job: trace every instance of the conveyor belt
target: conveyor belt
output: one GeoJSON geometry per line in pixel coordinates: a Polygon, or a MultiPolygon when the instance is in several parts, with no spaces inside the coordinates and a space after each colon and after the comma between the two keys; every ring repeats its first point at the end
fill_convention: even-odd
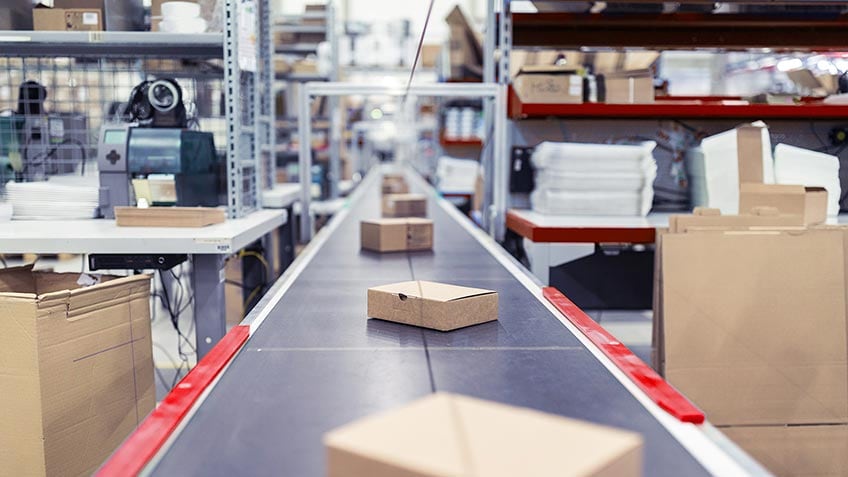
{"type": "Polygon", "coordinates": [[[382,255],[359,251],[359,220],[379,217],[379,187],[373,177],[362,185],[364,190],[284,294],[278,283],[277,298],[266,298],[251,316],[268,315],[189,419],[148,470],[154,475],[261,475],[324,476],[324,450],[320,439],[326,431],[371,413],[395,407],[437,390],[455,392],[638,431],[645,437],[645,476],[710,475],[704,466],[729,460],[714,446],[696,459],[693,449],[703,447],[703,443],[683,445],[679,436],[701,435],[694,425],[674,422],[678,429],[673,436],[666,418],[647,408],[563,323],[431,195],[428,214],[435,222],[435,252],[382,255]],[[500,295],[499,321],[444,333],[365,318],[367,287],[412,279],[426,279],[497,290],[500,295]]]}

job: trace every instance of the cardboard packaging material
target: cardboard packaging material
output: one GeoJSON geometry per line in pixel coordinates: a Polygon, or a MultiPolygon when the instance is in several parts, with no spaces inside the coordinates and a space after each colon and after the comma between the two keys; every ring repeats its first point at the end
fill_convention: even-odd
{"type": "Polygon", "coordinates": [[[449,27],[449,45],[450,71],[451,77],[457,79],[482,78],[483,56],[482,42],[459,6],[455,6],[445,19],[449,27]]]}
{"type": "Polygon", "coordinates": [[[39,5],[33,9],[33,29],[37,31],[103,31],[103,23],[102,10],[95,8],[52,8],[39,5]]]}
{"type": "Polygon", "coordinates": [[[744,214],[749,213],[755,208],[764,206],[773,207],[782,214],[798,216],[803,217],[803,224],[808,225],[820,224],[825,222],[827,218],[828,197],[826,189],[821,187],[806,187],[798,185],[743,183],[740,187],[740,213],[744,214]]]}
{"type": "Polygon", "coordinates": [[[642,475],[643,441],[638,434],[532,410],[446,393],[436,393],[413,402],[401,408],[360,419],[330,432],[324,436],[327,459],[327,476],[332,477],[357,477],[424,476],[433,477],[464,476],[510,477],[517,476],[604,476],[633,477],[642,475]]]}
{"type": "Polygon", "coordinates": [[[661,258],[660,316],[662,333],[662,371],[669,382],[700,407],[714,424],[726,426],[848,423],[848,345],[846,341],[846,253],[848,228],[819,226],[815,228],[750,228],[746,230],[704,230],[662,234],[658,254],[661,258]]]}
{"type": "Polygon", "coordinates": [[[419,194],[388,194],[383,196],[382,211],[384,217],[426,217],[427,213],[427,201],[426,196],[419,194]]]}
{"type": "Polygon", "coordinates": [[[720,209],[723,214],[737,214],[739,210],[739,196],[740,184],[748,183],[771,184],[775,183],[774,163],[772,158],[770,137],[767,126],[762,122],[749,124],[705,138],[701,144],[703,155],[700,164],[690,164],[691,168],[701,170],[697,177],[693,177],[693,187],[703,189],[705,202],[699,205],[720,209]]]}
{"type": "Polygon", "coordinates": [[[649,70],[643,70],[639,71],[627,71],[615,73],[607,73],[603,75],[603,102],[609,103],[642,104],[653,103],[655,99],[654,85],[653,80],[653,73],[649,70]]]}
{"type": "Polygon", "coordinates": [[[674,215],[669,218],[669,231],[673,233],[683,233],[693,230],[747,230],[758,227],[783,228],[787,229],[792,228],[804,229],[804,216],[798,215],[783,214],[773,207],[756,207],[749,211],[750,215],[733,215],[727,216],[721,215],[719,209],[696,208],[691,215],[674,215]]]}
{"type": "Polygon", "coordinates": [[[769,470],[778,476],[796,476],[841,477],[848,475],[848,460],[845,456],[845,449],[848,449],[848,425],[812,425],[808,426],[760,426],[720,428],[720,430],[769,470]]]}
{"type": "Polygon", "coordinates": [[[128,207],[115,207],[116,225],[130,227],[186,227],[197,228],[222,223],[226,220],[226,213],[223,209],[207,207],[150,207],[146,208],[128,207]]]}
{"type": "Polygon", "coordinates": [[[33,272],[29,266],[0,270],[0,470],[3,475],[91,475],[99,466],[153,408],[155,403],[149,300],[150,276],[140,275],[122,278],[102,276],[99,283],[85,287],[77,283],[97,282],[91,275],[33,272]]]}
{"type": "Polygon", "coordinates": [[[403,175],[384,175],[382,182],[382,194],[408,194],[410,190],[408,184],[403,175]]]}
{"type": "Polygon", "coordinates": [[[431,250],[433,245],[433,222],[427,219],[415,218],[399,218],[397,219],[380,219],[361,222],[361,248],[379,252],[416,251],[431,250]]]}
{"type": "Polygon", "coordinates": [[[368,317],[443,331],[449,331],[498,319],[498,295],[495,291],[424,281],[410,281],[381,286],[367,289],[367,309],[368,317]]]}
{"type": "Polygon", "coordinates": [[[513,82],[514,88],[521,101],[527,103],[568,104],[582,103],[584,99],[584,78],[571,67],[561,67],[553,66],[539,67],[525,66],[519,72],[513,82]]]}

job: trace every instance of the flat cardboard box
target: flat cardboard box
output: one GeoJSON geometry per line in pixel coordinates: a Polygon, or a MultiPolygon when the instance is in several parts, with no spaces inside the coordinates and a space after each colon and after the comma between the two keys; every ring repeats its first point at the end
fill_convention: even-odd
{"type": "Polygon", "coordinates": [[[805,225],[804,217],[800,215],[783,214],[773,207],[755,207],[750,210],[747,215],[721,215],[719,209],[696,208],[692,215],[672,215],[669,219],[669,230],[674,233],[683,233],[693,230],[748,230],[758,228],[796,228],[803,229],[805,225]]]}
{"type": "Polygon", "coordinates": [[[368,317],[443,331],[449,331],[498,319],[498,295],[495,291],[424,281],[410,281],[369,288],[367,294],[367,309],[368,317]]]}
{"type": "Polygon", "coordinates": [[[115,217],[117,226],[138,227],[191,227],[196,228],[225,222],[226,214],[223,209],[207,207],[151,207],[147,208],[127,207],[115,207],[115,217]]]}
{"type": "Polygon", "coordinates": [[[803,223],[807,225],[820,224],[825,222],[827,218],[827,189],[820,187],[807,187],[799,185],[746,183],[740,183],[740,204],[739,209],[742,214],[750,213],[753,209],[764,206],[773,207],[783,214],[803,217],[803,223]]]}
{"type": "Polygon", "coordinates": [[[830,477],[843,477],[848,475],[848,459],[845,452],[848,447],[848,425],[838,425],[725,427],[719,429],[767,469],[778,477],[801,476],[830,477]]]}
{"type": "Polygon", "coordinates": [[[360,225],[361,248],[379,252],[416,251],[431,250],[433,245],[433,224],[432,220],[417,218],[383,219],[362,221],[360,225]]]}
{"type": "Polygon", "coordinates": [[[382,212],[384,217],[426,217],[427,213],[427,201],[426,196],[419,194],[388,194],[383,196],[382,207],[382,212]]]}
{"type": "Polygon", "coordinates": [[[521,101],[527,103],[570,104],[582,103],[584,99],[584,78],[572,68],[564,68],[554,66],[541,68],[523,67],[513,82],[513,86],[521,101]]]}
{"type": "Polygon", "coordinates": [[[99,284],[83,288],[77,281],[83,278],[95,281],[88,275],[33,272],[31,266],[0,270],[0,470],[3,475],[91,475],[151,411],[155,403],[150,316],[150,276],[142,275],[121,278],[102,276],[99,284]]]}
{"type": "Polygon", "coordinates": [[[401,408],[365,417],[327,433],[324,437],[328,477],[363,477],[426,476],[430,477],[471,476],[501,477],[532,476],[536,477],[577,476],[633,477],[642,475],[643,441],[639,434],[523,408],[447,393],[436,393],[413,402],[401,408]]]}
{"type": "Polygon", "coordinates": [[[81,8],[51,8],[38,6],[33,9],[33,29],[37,31],[103,31],[103,15],[101,9],[81,8]]]}
{"type": "Polygon", "coordinates": [[[603,102],[609,103],[626,104],[642,104],[653,103],[655,99],[653,73],[647,70],[640,71],[628,71],[617,73],[608,73],[603,76],[603,102]]]}
{"type": "Polygon", "coordinates": [[[848,347],[846,343],[846,254],[848,228],[822,227],[812,228],[752,228],[748,230],[709,230],[662,234],[657,254],[660,261],[659,320],[662,333],[660,368],[668,381],[701,408],[712,423],[726,426],[848,423],[848,347]]]}

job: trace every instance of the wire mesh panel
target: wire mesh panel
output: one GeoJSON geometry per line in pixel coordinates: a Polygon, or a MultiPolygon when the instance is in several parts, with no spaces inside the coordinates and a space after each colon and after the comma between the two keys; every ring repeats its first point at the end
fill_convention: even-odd
{"type": "Polygon", "coordinates": [[[20,57],[0,56],[0,185],[10,181],[39,181],[58,174],[92,174],[96,172],[96,158],[100,128],[105,123],[121,121],[127,102],[134,87],[144,80],[173,77],[180,85],[192,127],[213,133],[217,150],[223,155],[227,140],[223,101],[223,71],[219,61],[171,60],[127,58],[20,57]]]}

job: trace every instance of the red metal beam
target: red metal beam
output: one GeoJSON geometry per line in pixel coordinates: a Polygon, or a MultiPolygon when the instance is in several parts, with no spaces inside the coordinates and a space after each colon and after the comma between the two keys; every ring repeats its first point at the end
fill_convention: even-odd
{"type": "Polygon", "coordinates": [[[631,228],[609,227],[550,227],[538,225],[522,217],[513,211],[507,211],[506,224],[508,229],[534,242],[541,243],[616,243],[639,244],[653,244],[656,239],[656,229],[652,227],[631,228]]]}

